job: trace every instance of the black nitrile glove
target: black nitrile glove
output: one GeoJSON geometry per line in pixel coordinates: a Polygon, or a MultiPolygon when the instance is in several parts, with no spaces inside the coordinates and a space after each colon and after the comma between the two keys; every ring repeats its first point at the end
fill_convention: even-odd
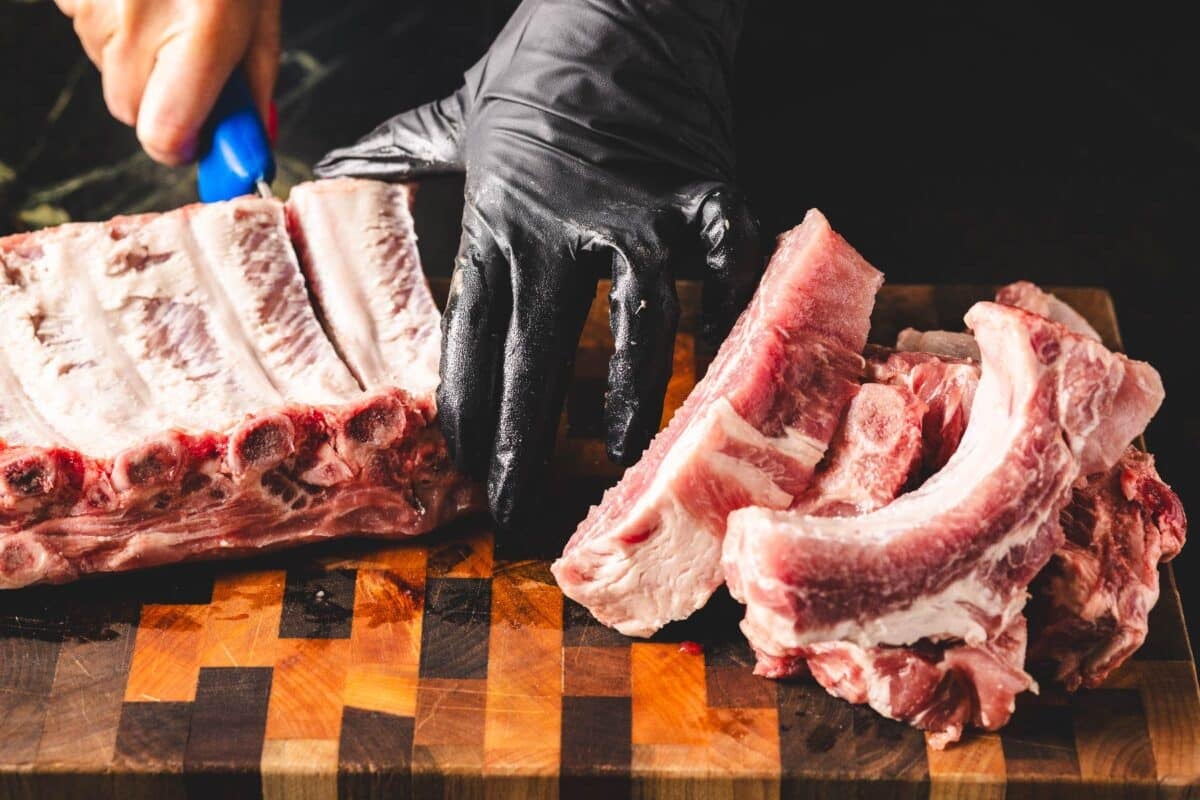
{"type": "Polygon", "coordinates": [[[615,342],[606,395],[607,452],[614,461],[634,463],[657,430],[670,371],[678,307],[673,281],[678,267],[694,260],[708,264],[703,306],[707,334],[721,338],[753,289],[762,265],[757,227],[736,187],[730,90],[733,53],[745,0],[525,0],[455,95],[394,117],[352,146],[334,150],[316,166],[316,175],[408,180],[431,174],[466,171],[462,236],[444,320],[438,416],[458,466],[486,478],[492,511],[501,525],[510,526],[521,514],[548,461],[573,357],[599,274],[611,271],[610,318],[615,342]]]}

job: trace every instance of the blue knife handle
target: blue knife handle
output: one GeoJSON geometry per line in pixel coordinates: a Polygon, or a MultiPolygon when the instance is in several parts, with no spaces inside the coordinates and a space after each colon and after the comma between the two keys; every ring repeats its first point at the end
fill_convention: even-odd
{"type": "Polygon", "coordinates": [[[257,180],[265,180],[268,184],[274,179],[275,165],[265,128],[256,108],[242,70],[238,68],[234,72],[220,94],[207,125],[198,160],[198,186],[200,199],[205,202],[224,200],[255,192],[257,180]]]}

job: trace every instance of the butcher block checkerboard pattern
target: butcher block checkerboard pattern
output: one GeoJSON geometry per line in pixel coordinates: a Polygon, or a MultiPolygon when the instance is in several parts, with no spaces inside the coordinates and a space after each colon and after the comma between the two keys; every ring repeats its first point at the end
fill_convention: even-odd
{"type": "MultiPolygon", "coordinates": [[[[1172,573],[1167,570],[1146,646],[1102,688],[1069,696],[1052,687],[1022,698],[1011,724],[1000,733],[974,734],[942,753],[929,748],[922,733],[831,697],[810,681],[776,683],[751,675],[752,656],[737,631],[739,607],[722,591],[703,612],[647,641],[632,641],[597,624],[584,609],[562,598],[547,564],[591,501],[619,474],[603,457],[600,412],[609,339],[600,293],[576,367],[542,521],[517,544],[496,540],[482,521],[405,543],[343,542],[236,563],[199,564],[0,594],[0,797],[346,797],[731,798],[818,797],[1179,797],[1200,795],[1200,696],[1172,573]]],[[[960,328],[962,311],[987,288],[896,286],[881,293],[873,339],[888,343],[901,326],[960,328]]],[[[698,287],[682,285],[682,324],[665,417],[682,401],[712,354],[696,344],[698,287]]],[[[1060,294],[1083,312],[1113,346],[1119,345],[1112,303],[1103,290],[1075,289],[1060,294]]]]}

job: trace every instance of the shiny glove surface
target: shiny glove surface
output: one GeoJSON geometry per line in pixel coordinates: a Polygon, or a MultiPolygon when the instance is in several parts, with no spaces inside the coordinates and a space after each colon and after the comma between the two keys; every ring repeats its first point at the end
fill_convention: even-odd
{"type": "Polygon", "coordinates": [[[659,426],[679,312],[673,279],[679,264],[706,263],[703,306],[706,335],[719,340],[751,293],[763,264],[757,228],[734,181],[731,95],[732,59],[745,0],[525,0],[455,95],[393,117],[352,146],[331,151],[315,168],[319,177],[354,176],[399,181],[435,174],[466,171],[462,235],[446,310],[438,403],[442,427],[458,466],[486,479],[491,508],[501,526],[513,526],[528,510],[552,447],[575,351],[599,275],[611,273],[610,321],[615,343],[605,401],[606,445],[610,457],[623,465],[636,461],[659,426]]]}

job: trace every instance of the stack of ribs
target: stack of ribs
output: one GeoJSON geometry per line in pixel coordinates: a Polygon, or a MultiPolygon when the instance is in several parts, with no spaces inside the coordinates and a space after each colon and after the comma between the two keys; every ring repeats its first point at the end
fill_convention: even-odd
{"type": "Polygon", "coordinates": [[[1142,644],[1158,591],[1158,565],[1177,554],[1187,527],[1180,500],[1156,473],[1152,457],[1132,446],[1164,399],[1162,383],[1153,367],[1108,350],[1083,316],[1027,281],[1003,288],[993,302],[979,302],[964,316],[969,332],[905,330],[894,349],[865,345],[880,275],[815,210],[781,239],[756,294],[702,380],[644,455],[581,524],[552,568],[564,592],[624,634],[644,637],[700,608],[723,581],[746,609],[741,628],[756,653],[758,674],[781,679],[809,674],[832,694],[926,730],[935,748],[959,739],[968,725],[993,730],[1009,721],[1018,693],[1038,688],[1026,665],[1043,664],[1069,689],[1098,685],[1142,644]]]}
{"type": "Polygon", "coordinates": [[[190,559],[233,555],[348,534],[397,536],[422,533],[482,507],[480,489],[453,470],[433,417],[441,322],[419,264],[406,187],[346,179],[305,184],[294,188],[287,204],[255,197],[0,238],[0,308],[6,335],[0,339],[0,589],[190,559]]]}

